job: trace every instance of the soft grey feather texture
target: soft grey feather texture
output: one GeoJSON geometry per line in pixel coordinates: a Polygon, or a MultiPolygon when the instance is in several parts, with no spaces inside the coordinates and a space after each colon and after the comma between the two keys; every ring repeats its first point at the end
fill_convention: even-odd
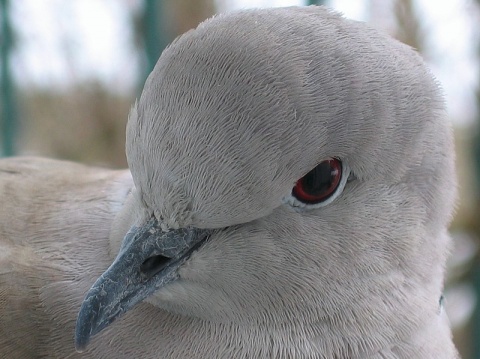
{"type": "Polygon", "coordinates": [[[131,112],[127,130],[127,155],[136,190],[125,200],[132,185],[128,172],[92,169],[48,160],[4,160],[0,162],[0,187],[2,202],[0,222],[0,357],[16,358],[385,358],[457,358],[448,322],[438,311],[449,241],[447,227],[451,219],[456,185],[455,181],[452,136],[439,87],[415,51],[359,22],[350,21],[322,7],[308,7],[241,11],[212,18],[174,41],[163,53],[131,112]],[[206,244],[180,269],[180,279],[166,286],[97,336],[84,354],[74,353],[73,325],[86,290],[111,263],[129,226],[144,222],[153,213],[168,229],[189,226],[217,229],[206,244]],[[296,181],[327,157],[337,157],[349,165],[355,177],[334,202],[318,209],[299,211],[284,202],[296,181]]]}

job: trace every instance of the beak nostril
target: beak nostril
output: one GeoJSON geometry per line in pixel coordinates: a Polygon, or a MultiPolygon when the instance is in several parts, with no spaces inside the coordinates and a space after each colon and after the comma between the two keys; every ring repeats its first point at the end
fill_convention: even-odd
{"type": "Polygon", "coordinates": [[[160,272],[171,259],[162,255],[158,255],[147,258],[140,267],[140,272],[149,278],[153,276],[157,273],[160,272]]]}

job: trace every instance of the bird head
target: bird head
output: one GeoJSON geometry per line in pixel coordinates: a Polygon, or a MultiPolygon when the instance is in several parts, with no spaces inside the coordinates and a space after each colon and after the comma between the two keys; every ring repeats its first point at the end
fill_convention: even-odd
{"type": "Polygon", "coordinates": [[[397,334],[393,328],[406,332],[437,311],[448,241],[446,229],[450,220],[455,189],[451,134],[439,87],[417,54],[410,48],[358,22],[348,20],[322,7],[244,10],[214,17],[175,40],[162,54],[130,114],[127,130],[126,153],[136,188],[121,215],[131,222],[113,264],[95,283],[83,303],[77,323],[76,348],[83,349],[91,337],[143,299],[169,312],[211,321],[278,327],[287,326],[317,333],[335,332],[346,337],[375,332],[371,328],[384,328],[370,339],[379,343],[397,334]]]}

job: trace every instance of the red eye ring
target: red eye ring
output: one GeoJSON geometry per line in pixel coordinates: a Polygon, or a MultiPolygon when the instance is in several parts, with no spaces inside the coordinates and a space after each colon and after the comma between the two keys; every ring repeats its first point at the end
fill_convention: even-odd
{"type": "Polygon", "coordinates": [[[312,170],[296,182],[291,194],[298,200],[307,204],[317,204],[326,200],[334,194],[340,184],[342,176],[342,164],[340,160],[335,158],[330,158],[321,162],[312,170]]]}

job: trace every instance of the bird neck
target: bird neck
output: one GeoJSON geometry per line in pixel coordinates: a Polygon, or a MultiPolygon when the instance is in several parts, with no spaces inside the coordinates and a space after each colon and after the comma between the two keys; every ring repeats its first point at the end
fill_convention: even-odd
{"type": "Polygon", "coordinates": [[[436,353],[435,358],[444,359],[456,358],[456,354],[451,338],[451,334],[445,314],[440,312],[401,336],[397,334],[387,335],[391,330],[387,322],[380,328],[371,328],[360,326],[367,318],[361,323],[352,325],[353,320],[348,322],[314,321],[307,323],[278,322],[252,323],[216,322],[172,314],[145,303],[135,311],[136,321],[139,314],[145,317],[143,323],[150,323],[152,327],[144,332],[155,333],[155,353],[169,353],[156,356],[152,353],[152,358],[178,359],[183,358],[215,358],[219,357],[258,358],[266,357],[283,358],[380,358],[384,357],[399,358],[426,358],[431,353],[436,353]]]}

